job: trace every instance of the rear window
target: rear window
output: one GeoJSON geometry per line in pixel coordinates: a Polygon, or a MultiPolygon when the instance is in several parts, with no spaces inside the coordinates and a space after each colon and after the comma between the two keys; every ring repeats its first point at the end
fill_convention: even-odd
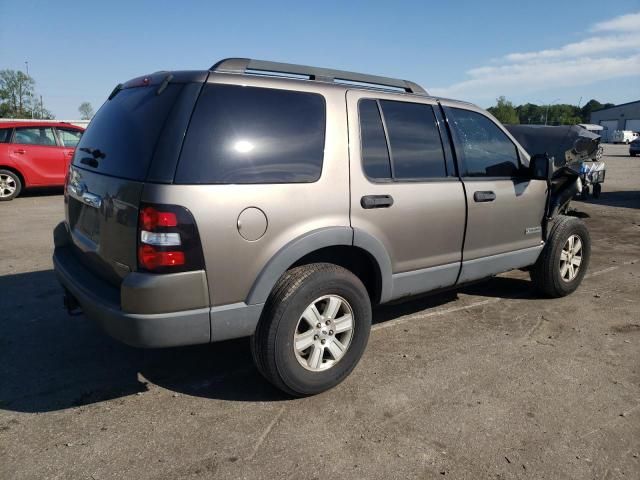
{"type": "Polygon", "coordinates": [[[105,102],[94,117],[78,143],[73,162],[76,166],[108,175],[134,180],[144,180],[161,130],[182,87],[180,84],[169,84],[162,94],[157,94],[157,87],[146,87],[128,88],[120,91],[112,99],[105,102]]]}
{"type": "Polygon", "coordinates": [[[75,129],[57,128],[58,135],[62,143],[65,147],[75,148],[79,142],[82,135],[82,131],[76,130],[75,129]]]}
{"type": "Polygon", "coordinates": [[[230,85],[206,85],[200,96],[189,127],[175,179],[175,183],[192,184],[207,184],[305,183],[317,181],[320,177],[324,153],[325,131],[325,104],[323,96],[313,93],[230,85]]]}

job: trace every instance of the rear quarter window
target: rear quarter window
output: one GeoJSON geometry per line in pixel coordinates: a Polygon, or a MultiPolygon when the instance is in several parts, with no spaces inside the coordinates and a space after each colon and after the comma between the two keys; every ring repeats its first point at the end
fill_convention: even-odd
{"type": "Polygon", "coordinates": [[[324,98],[320,94],[275,89],[229,85],[210,84],[205,86],[196,106],[186,137],[176,175],[175,182],[185,184],[220,184],[301,183],[315,182],[320,178],[324,154],[326,111],[324,98]]]}
{"type": "Polygon", "coordinates": [[[7,143],[10,141],[12,130],[11,128],[2,128],[4,129],[0,129],[0,143],[7,143]]]}

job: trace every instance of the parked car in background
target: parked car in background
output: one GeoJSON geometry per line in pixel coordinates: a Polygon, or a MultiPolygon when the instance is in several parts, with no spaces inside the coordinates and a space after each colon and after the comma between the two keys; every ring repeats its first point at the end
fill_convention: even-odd
{"type": "Polygon", "coordinates": [[[618,130],[613,133],[612,139],[613,143],[623,143],[628,144],[639,137],[639,133],[627,130],[618,130]]]}
{"type": "Polygon", "coordinates": [[[633,157],[639,154],[640,154],[640,138],[636,138],[636,139],[629,143],[629,155],[633,157]]]}
{"type": "Polygon", "coordinates": [[[63,186],[65,181],[65,177],[76,147],[84,131],[83,128],[66,123],[36,122],[3,122],[0,126],[0,201],[8,201],[18,196],[24,188],[63,186]]]}

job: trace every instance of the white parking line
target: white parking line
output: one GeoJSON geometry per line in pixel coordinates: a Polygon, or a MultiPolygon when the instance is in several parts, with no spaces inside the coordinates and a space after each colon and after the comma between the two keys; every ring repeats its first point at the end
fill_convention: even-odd
{"type": "Polygon", "coordinates": [[[406,323],[410,321],[422,319],[430,317],[443,315],[490,304],[496,303],[503,300],[502,298],[492,298],[467,305],[449,308],[447,309],[432,311],[412,315],[392,320],[372,326],[372,332],[386,328],[395,326],[406,323]]]}
{"type": "MultiPolygon", "coordinates": [[[[480,301],[466,305],[463,305],[446,309],[425,312],[402,317],[396,319],[373,325],[371,329],[372,331],[376,331],[406,323],[415,320],[420,320],[425,318],[444,315],[464,310],[471,309],[515,298],[513,296],[508,298],[493,298],[480,301]]],[[[597,271],[591,272],[585,275],[585,278],[589,278],[611,272],[617,270],[620,266],[611,266],[597,271]]],[[[625,264],[629,264],[636,261],[631,261],[629,262],[625,262],[625,264]]]]}

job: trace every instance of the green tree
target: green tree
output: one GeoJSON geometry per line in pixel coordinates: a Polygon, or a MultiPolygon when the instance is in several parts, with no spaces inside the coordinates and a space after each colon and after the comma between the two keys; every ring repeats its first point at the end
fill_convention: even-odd
{"type": "Polygon", "coordinates": [[[90,120],[94,116],[94,112],[93,108],[89,102],[82,102],[78,108],[78,110],[81,115],[81,119],[84,120],[90,120]]]}
{"type": "Polygon", "coordinates": [[[506,124],[516,124],[520,123],[519,117],[515,108],[511,102],[507,100],[504,96],[497,97],[497,102],[496,106],[488,108],[488,111],[498,119],[501,123],[506,124]]]}
{"type": "Polygon", "coordinates": [[[0,117],[11,118],[54,118],[53,114],[43,107],[41,98],[35,94],[35,80],[31,77],[20,71],[6,69],[0,71],[0,117]]]}
{"type": "Polygon", "coordinates": [[[11,70],[5,69],[0,72],[0,100],[2,103],[2,107],[1,111],[4,117],[15,118],[31,116],[35,82],[32,78],[20,71],[11,70]]]}
{"type": "Polygon", "coordinates": [[[519,119],[519,123],[524,124],[543,124],[544,122],[545,109],[542,107],[535,104],[529,103],[525,103],[527,104],[517,106],[516,109],[519,119]]]}

